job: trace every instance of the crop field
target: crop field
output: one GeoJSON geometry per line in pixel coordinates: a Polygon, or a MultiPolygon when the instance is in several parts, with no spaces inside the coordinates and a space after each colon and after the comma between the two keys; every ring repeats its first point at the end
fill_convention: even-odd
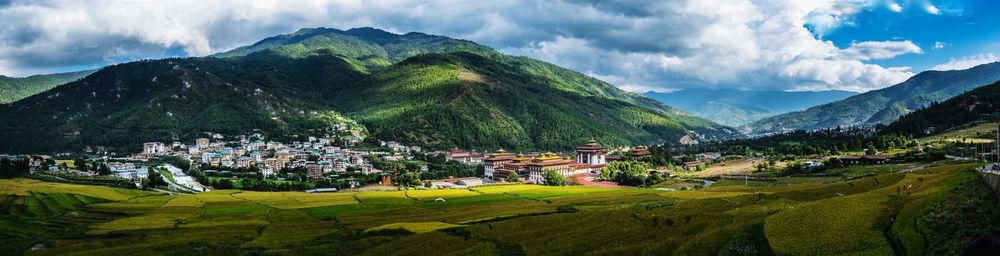
{"type": "MultiPolygon", "coordinates": [[[[852,180],[803,177],[764,183],[721,182],[699,190],[671,191],[584,187],[551,187],[532,185],[485,186],[466,189],[317,193],[222,190],[190,195],[168,195],[142,191],[35,181],[27,179],[0,180],[0,237],[3,251],[33,255],[117,255],[142,254],[191,255],[533,255],[537,254],[636,255],[858,255],[925,254],[939,243],[923,220],[958,188],[983,185],[972,170],[973,163],[944,163],[909,172],[883,171],[852,180]],[[45,249],[31,251],[38,244],[45,249]]],[[[996,197],[981,197],[991,201],[984,204],[997,208],[996,197]]],[[[999,224],[986,222],[964,224],[986,226],[999,224]]]]}

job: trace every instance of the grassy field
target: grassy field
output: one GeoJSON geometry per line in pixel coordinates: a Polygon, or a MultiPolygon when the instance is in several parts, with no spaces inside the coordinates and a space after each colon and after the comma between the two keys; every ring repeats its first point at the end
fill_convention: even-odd
{"type": "Polygon", "coordinates": [[[969,126],[961,127],[942,133],[920,139],[921,143],[944,142],[956,142],[979,143],[993,143],[996,137],[996,131],[998,123],[994,122],[987,122],[985,123],[979,123],[969,126]]]}
{"type": "MultiPolygon", "coordinates": [[[[0,180],[0,236],[4,241],[2,251],[35,255],[112,255],[135,254],[196,255],[486,255],[584,254],[589,255],[885,255],[897,252],[915,255],[938,251],[939,241],[930,233],[943,222],[925,223],[930,213],[936,213],[954,189],[983,185],[970,169],[976,164],[948,163],[904,173],[887,171],[852,180],[807,177],[785,178],[766,183],[721,182],[700,190],[670,191],[582,187],[551,187],[531,185],[486,186],[469,189],[334,193],[268,192],[220,190],[192,195],[168,195],[132,190],[35,181],[26,179],[0,180]],[[41,244],[45,249],[30,252],[29,247],[41,244]]],[[[996,229],[995,217],[980,220],[933,215],[937,219],[996,229]]],[[[995,197],[976,197],[975,205],[998,207],[995,197]]],[[[960,200],[947,204],[948,210],[964,208],[960,200]]]]}

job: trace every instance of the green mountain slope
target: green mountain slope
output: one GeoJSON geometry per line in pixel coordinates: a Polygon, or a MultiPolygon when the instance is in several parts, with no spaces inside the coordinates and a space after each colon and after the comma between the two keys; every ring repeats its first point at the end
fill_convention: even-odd
{"type": "Polygon", "coordinates": [[[21,78],[17,78],[0,76],[0,104],[10,103],[24,98],[53,88],[60,85],[80,79],[94,72],[93,70],[42,75],[37,75],[21,78]]]}
{"type": "Polygon", "coordinates": [[[553,75],[569,71],[530,59],[496,55],[484,56],[466,52],[446,54],[426,54],[408,59],[372,76],[335,98],[335,102],[345,114],[370,127],[373,136],[383,138],[436,146],[440,148],[456,146],[467,148],[567,149],[590,138],[596,138],[607,144],[660,143],[672,143],[691,131],[712,136],[727,132],[736,133],[706,121],[702,123],[684,123],[703,120],[680,115],[661,105],[654,109],[642,104],[656,104],[620,91],[600,81],[580,75],[553,75]]]}
{"type": "Polygon", "coordinates": [[[674,143],[687,134],[703,140],[739,136],[737,131],[685,113],[638,94],[627,93],[610,84],[567,69],[533,59],[503,55],[487,47],[467,41],[415,33],[400,35],[367,28],[343,31],[332,29],[304,29],[293,34],[278,36],[213,57],[144,61],[108,67],[82,80],[59,87],[0,109],[0,129],[8,129],[11,136],[0,137],[0,150],[17,152],[72,149],[87,146],[137,147],[143,141],[167,141],[178,138],[189,138],[208,132],[238,135],[259,130],[274,137],[320,133],[328,127],[357,120],[380,139],[402,141],[432,148],[462,147],[484,149],[504,148],[566,150],[593,137],[607,144],[674,143]]]}
{"type": "Polygon", "coordinates": [[[810,108],[806,110],[771,117],[755,122],[748,127],[755,134],[776,132],[799,129],[809,130],[842,126],[864,126],[889,123],[910,112],[927,106],[934,102],[939,102],[984,85],[1000,80],[1000,63],[989,63],[965,70],[947,71],[928,71],[922,72],[902,83],[882,89],[868,92],[839,101],[810,108]]]}
{"type": "Polygon", "coordinates": [[[328,127],[342,123],[350,127],[351,121],[330,110],[321,94],[327,88],[343,87],[363,78],[364,74],[344,60],[335,57],[313,58],[292,61],[261,54],[235,60],[207,58],[172,59],[136,62],[107,67],[81,80],[70,83],[0,108],[0,130],[5,131],[0,138],[0,152],[44,152],[79,149],[85,146],[108,146],[126,150],[134,150],[146,141],[166,141],[204,136],[203,132],[222,133],[228,135],[242,135],[257,131],[273,136],[325,134],[328,127]],[[327,75],[318,79],[313,74],[321,72],[327,75]]]}
{"type": "Polygon", "coordinates": [[[933,104],[929,107],[912,112],[900,118],[886,127],[883,132],[895,133],[916,136],[931,134],[978,121],[1000,119],[1000,82],[984,86],[939,103],[933,104]]]}
{"type": "Polygon", "coordinates": [[[372,28],[357,28],[344,31],[331,28],[309,28],[301,29],[295,33],[267,38],[252,45],[241,47],[227,52],[214,55],[216,57],[231,57],[244,56],[251,53],[268,50],[280,55],[292,58],[300,58],[316,55],[341,55],[355,61],[370,70],[377,70],[410,57],[426,53],[439,53],[459,51],[465,51],[486,54],[498,54],[492,49],[469,41],[453,39],[447,37],[430,35],[415,32],[399,35],[372,28]]]}

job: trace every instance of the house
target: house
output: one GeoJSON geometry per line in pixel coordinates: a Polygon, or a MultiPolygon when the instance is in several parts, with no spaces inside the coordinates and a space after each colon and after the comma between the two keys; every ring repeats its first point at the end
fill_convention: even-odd
{"type": "Polygon", "coordinates": [[[195,142],[197,148],[203,149],[208,147],[209,145],[210,140],[207,138],[197,138],[195,142]]]}
{"type": "Polygon", "coordinates": [[[717,159],[721,157],[721,153],[719,152],[707,152],[703,153],[695,154],[695,158],[703,162],[713,162],[717,159]]]}
{"type": "Polygon", "coordinates": [[[446,161],[456,161],[468,164],[475,164],[482,163],[484,157],[484,153],[472,152],[468,152],[457,148],[453,148],[455,149],[450,150],[445,153],[445,157],[446,161]]]}
{"type": "Polygon", "coordinates": [[[684,169],[690,171],[697,171],[700,165],[701,167],[703,163],[699,161],[690,161],[692,162],[688,162],[684,163],[684,169]]]}
{"type": "Polygon", "coordinates": [[[845,164],[884,164],[888,162],[888,157],[881,155],[846,155],[840,157],[841,162],[845,164]]]}
{"type": "Polygon", "coordinates": [[[564,176],[569,176],[575,173],[575,169],[571,167],[571,164],[576,163],[574,161],[561,157],[551,152],[547,152],[540,157],[534,158],[524,165],[526,168],[522,171],[521,176],[526,178],[526,180],[533,182],[536,184],[540,184],[544,183],[544,173],[548,171],[553,171],[564,176]]]}
{"type": "Polygon", "coordinates": [[[143,154],[148,157],[158,155],[166,152],[166,148],[164,144],[161,142],[145,142],[147,143],[143,143],[143,154]]]}
{"type": "Polygon", "coordinates": [[[645,145],[640,145],[630,151],[630,154],[633,159],[638,159],[647,158],[652,156],[652,154],[645,145]]]}
{"type": "Polygon", "coordinates": [[[484,169],[484,177],[488,180],[494,180],[494,172],[497,167],[506,164],[513,162],[515,155],[512,154],[502,149],[501,149],[493,153],[489,154],[489,156],[483,159],[484,169]]]}

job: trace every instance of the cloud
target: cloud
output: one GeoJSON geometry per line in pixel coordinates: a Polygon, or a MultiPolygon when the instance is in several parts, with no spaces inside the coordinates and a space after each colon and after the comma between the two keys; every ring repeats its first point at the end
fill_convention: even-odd
{"type": "Polygon", "coordinates": [[[131,60],[179,55],[201,56],[252,43],[265,37],[291,32],[303,27],[323,27],[346,28],[371,26],[399,33],[417,31],[476,41],[507,53],[534,57],[598,77],[630,90],[667,90],[697,87],[729,87],[771,89],[811,88],[816,90],[839,89],[862,91],[884,87],[904,80],[913,74],[905,68],[886,67],[863,62],[921,52],[920,48],[908,40],[858,42],[842,48],[822,39],[823,35],[843,26],[852,25],[854,15],[873,8],[883,8],[879,0],[731,0],[623,1],[562,0],[544,1],[513,0],[501,1],[413,0],[379,1],[355,0],[304,0],[291,4],[277,0],[243,1],[236,0],[116,1],[49,0],[45,1],[14,0],[0,8],[0,63],[0,74],[21,75],[59,71],[71,67],[94,67],[131,60]]]}
{"type": "Polygon", "coordinates": [[[941,10],[939,8],[928,2],[924,4],[924,9],[927,13],[935,15],[937,15],[941,14],[941,10]]]}
{"type": "Polygon", "coordinates": [[[898,13],[901,13],[903,9],[903,7],[899,4],[893,1],[887,1],[887,7],[890,11],[898,13]]]}
{"type": "Polygon", "coordinates": [[[937,65],[931,68],[931,70],[938,70],[942,71],[953,70],[961,70],[971,68],[978,65],[1000,61],[1000,57],[997,56],[992,53],[985,53],[976,55],[968,56],[956,59],[952,59],[948,62],[937,65]]]}
{"type": "Polygon", "coordinates": [[[948,44],[943,42],[937,41],[934,44],[933,49],[942,49],[946,47],[947,45],[948,44]]]}
{"type": "Polygon", "coordinates": [[[889,59],[901,55],[911,53],[919,54],[923,52],[920,47],[908,40],[904,41],[878,41],[852,42],[849,48],[844,49],[841,51],[847,58],[860,60],[889,59]]]}

